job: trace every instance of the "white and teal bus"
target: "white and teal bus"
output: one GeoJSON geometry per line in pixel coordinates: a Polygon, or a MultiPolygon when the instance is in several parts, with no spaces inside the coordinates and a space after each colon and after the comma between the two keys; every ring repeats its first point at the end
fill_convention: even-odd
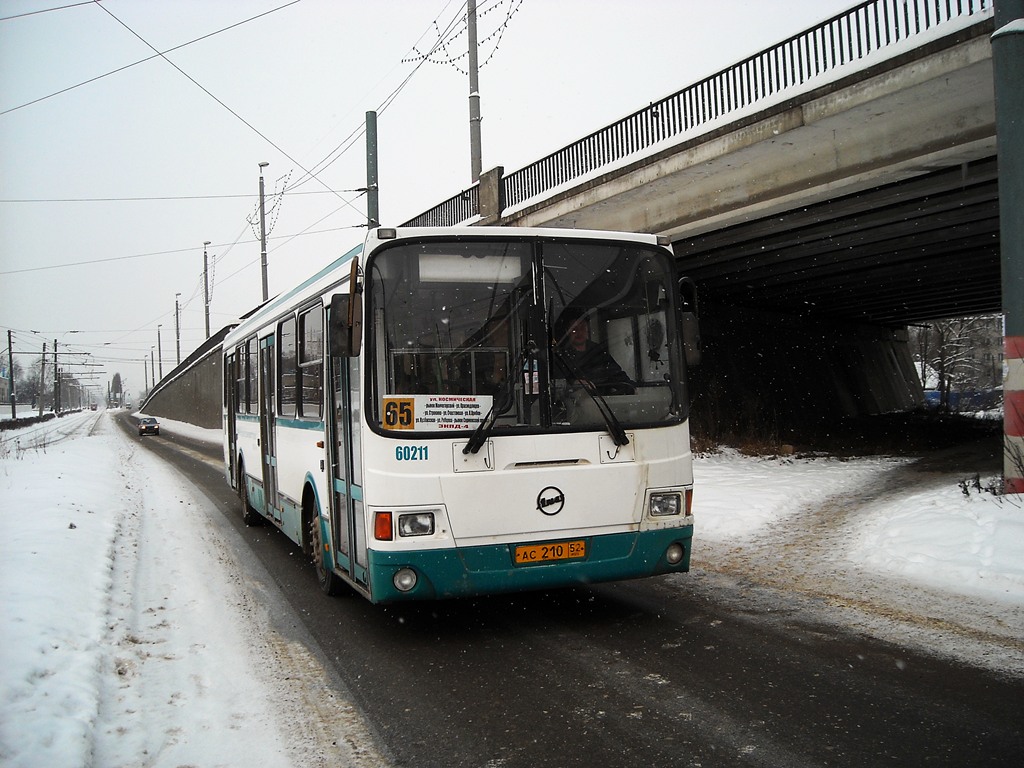
{"type": "Polygon", "coordinates": [[[227,480],[238,492],[246,523],[269,521],[312,556],[321,588],[330,595],[347,585],[374,602],[444,598],[634,578],[688,570],[693,526],[691,507],[693,481],[685,378],[692,314],[683,304],[672,250],[655,236],[577,230],[467,227],[459,228],[373,229],[363,243],[297,287],[257,308],[224,339],[224,445],[227,480]]]}

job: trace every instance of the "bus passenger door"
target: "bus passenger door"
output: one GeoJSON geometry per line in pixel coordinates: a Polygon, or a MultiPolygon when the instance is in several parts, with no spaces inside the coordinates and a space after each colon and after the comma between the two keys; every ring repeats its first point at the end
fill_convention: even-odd
{"type": "Polygon", "coordinates": [[[362,511],[359,418],[359,358],[331,357],[331,417],[327,420],[331,433],[332,494],[331,499],[333,542],[337,565],[348,573],[352,580],[363,586],[367,584],[365,531],[362,522],[362,511]]]}
{"type": "Polygon", "coordinates": [[[230,485],[234,488],[238,479],[236,475],[237,435],[236,419],[238,407],[238,359],[235,353],[230,353],[223,363],[223,371],[224,391],[223,396],[226,439],[227,448],[225,452],[226,472],[230,485]]]}
{"type": "Polygon", "coordinates": [[[270,336],[260,341],[260,374],[259,378],[260,396],[260,438],[264,496],[267,514],[280,524],[281,512],[278,504],[277,491],[277,461],[275,445],[275,412],[274,337],[270,336]]]}

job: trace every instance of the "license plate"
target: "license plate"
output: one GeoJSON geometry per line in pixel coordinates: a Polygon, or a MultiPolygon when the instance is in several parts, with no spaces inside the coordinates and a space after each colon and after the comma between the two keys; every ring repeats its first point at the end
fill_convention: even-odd
{"type": "Polygon", "coordinates": [[[535,563],[584,558],[586,554],[586,547],[585,540],[568,541],[516,546],[514,552],[514,561],[516,565],[526,565],[535,563]]]}

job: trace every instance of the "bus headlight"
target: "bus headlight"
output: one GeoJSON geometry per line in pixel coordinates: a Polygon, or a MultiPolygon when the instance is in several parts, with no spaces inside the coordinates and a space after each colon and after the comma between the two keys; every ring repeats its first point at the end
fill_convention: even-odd
{"type": "Polygon", "coordinates": [[[681,497],[680,493],[676,492],[670,493],[652,493],[650,497],[649,506],[649,515],[653,517],[673,516],[679,515],[682,508],[681,497]]]}
{"type": "Polygon", "coordinates": [[[412,568],[405,567],[397,571],[393,577],[393,583],[396,589],[401,592],[409,592],[416,586],[418,579],[416,572],[412,568]]]}
{"type": "Polygon", "coordinates": [[[417,513],[403,514],[399,515],[398,522],[398,529],[400,537],[409,537],[433,535],[435,528],[434,512],[415,512],[417,513]]]}

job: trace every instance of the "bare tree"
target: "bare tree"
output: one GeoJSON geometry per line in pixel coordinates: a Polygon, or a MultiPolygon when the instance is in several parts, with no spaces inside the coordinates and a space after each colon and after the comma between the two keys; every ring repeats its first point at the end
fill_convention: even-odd
{"type": "Polygon", "coordinates": [[[991,315],[948,319],[934,322],[928,326],[914,328],[911,333],[916,335],[916,347],[922,373],[922,384],[927,388],[930,383],[928,371],[935,377],[935,388],[939,395],[939,408],[945,411],[956,410],[961,395],[970,392],[991,391],[998,387],[1002,379],[1002,315],[991,315]]]}

